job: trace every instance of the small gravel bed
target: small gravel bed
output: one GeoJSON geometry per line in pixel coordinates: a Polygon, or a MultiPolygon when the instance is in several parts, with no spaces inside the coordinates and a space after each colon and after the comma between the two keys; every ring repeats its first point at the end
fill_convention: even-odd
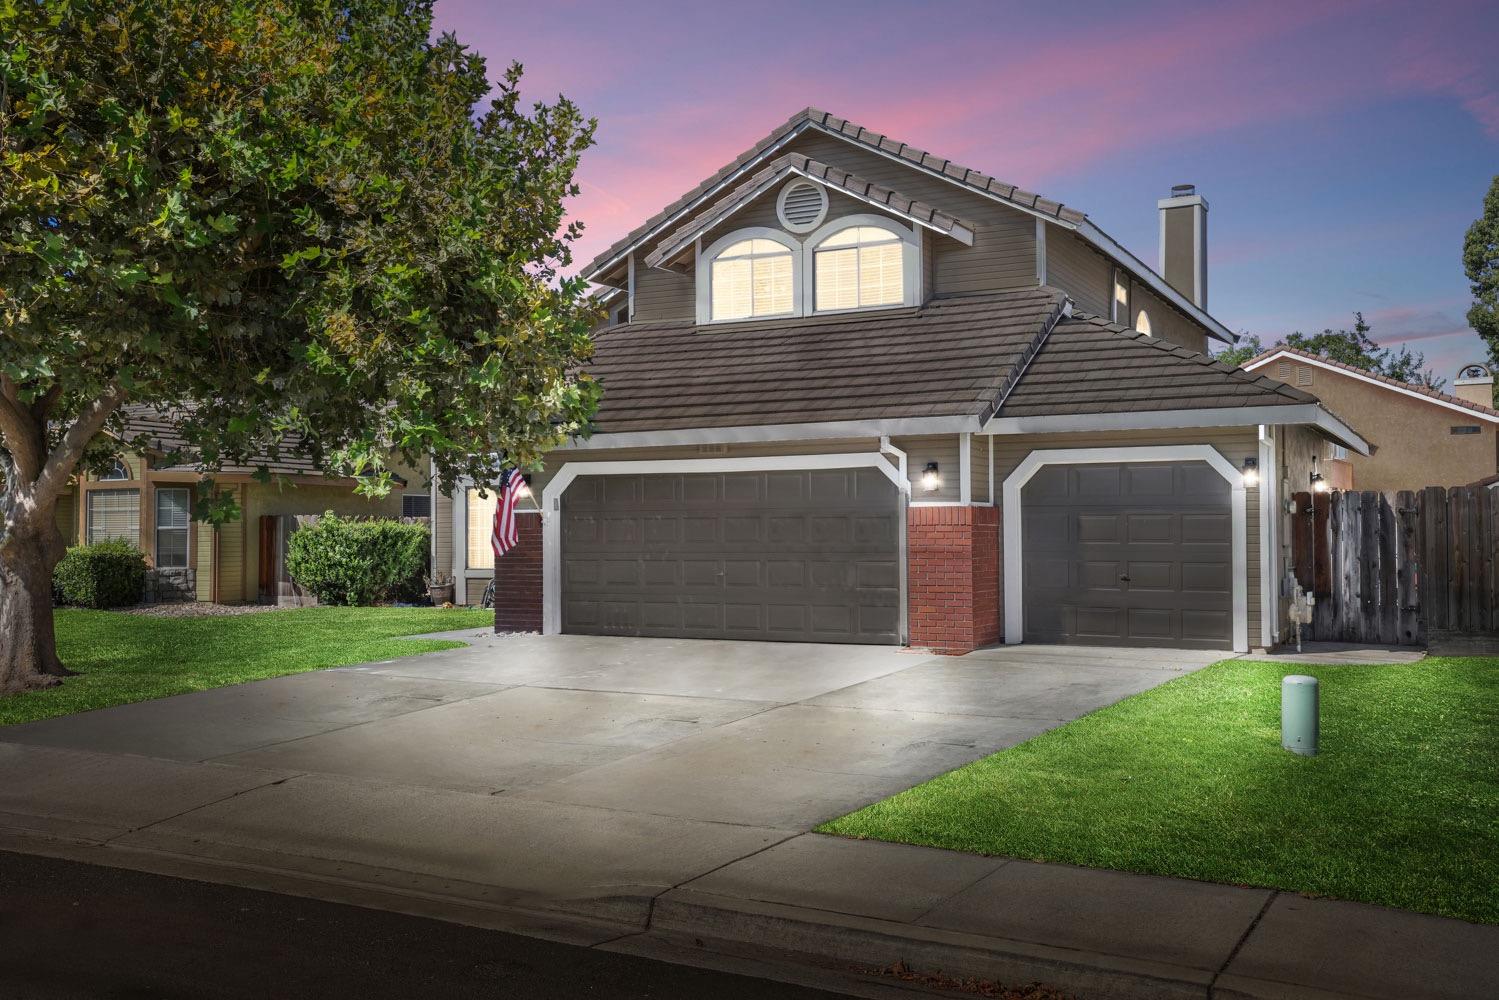
{"type": "Polygon", "coordinates": [[[206,602],[172,602],[117,609],[120,613],[161,618],[185,618],[219,616],[233,616],[280,610],[284,610],[275,605],[245,604],[231,605],[206,602]]]}

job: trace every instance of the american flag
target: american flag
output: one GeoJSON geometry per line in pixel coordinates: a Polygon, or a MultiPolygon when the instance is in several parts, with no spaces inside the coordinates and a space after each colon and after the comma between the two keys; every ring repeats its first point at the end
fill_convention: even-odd
{"type": "Polygon", "coordinates": [[[517,469],[512,468],[503,471],[497,491],[497,502],[492,537],[492,546],[497,559],[516,546],[519,540],[516,507],[519,498],[527,494],[528,488],[523,474],[517,469]]]}

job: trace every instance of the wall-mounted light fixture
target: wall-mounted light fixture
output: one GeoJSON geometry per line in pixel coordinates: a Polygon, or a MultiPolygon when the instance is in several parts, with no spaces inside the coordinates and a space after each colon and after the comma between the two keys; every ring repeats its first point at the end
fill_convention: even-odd
{"type": "Polygon", "coordinates": [[[1324,493],[1328,491],[1329,487],[1325,478],[1320,472],[1313,472],[1310,477],[1310,482],[1312,491],[1318,493],[1324,493]]]}
{"type": "Polygon", "coordinates": [[[1257,458],[1251,458],[1244,459],[1242,471],[1243,482],[1244,486],[1250,488],[1257,487],[1260,481],[1260,477],[1257,458]]]}
{"type": "Polygon", "coordinates": [[[921,481],[923,489],[927,492],[935,492],[941,489],[942,483],[938,462],[933,461],[926,463],[921,481]]]}

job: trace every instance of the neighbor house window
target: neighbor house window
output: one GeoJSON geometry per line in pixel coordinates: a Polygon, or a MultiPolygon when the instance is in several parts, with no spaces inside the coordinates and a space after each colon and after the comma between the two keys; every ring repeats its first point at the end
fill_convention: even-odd
{"type": "Polygon", "coordinates": [[[188,564],[189,540],[189,528],[191,520],[191,493],[189,488],[157,488],[155,493],[156,525],[155,564],[157,568],[185,568],[188,564]]]}
{"type": "Polygon", "coordinates": [[[814,251],[815,308],[819,311],[843,310],[877,306],[899,305],[905,302],[905,241],[896,233],[880,227],[856,225],[839,230],[819,243],[814,251]]]}
{"type": "Polygon", "coordinates": [[[713,320],[728,320],[791,314],[794,310],[794,291],[793,286],[794,254],[790,248],[775,240],[764,238],[749,238],[732,243],[713,257],[711,265],[711,316],[713,320]]]}
{"type": "Polygon", "coordinates": [[[1137,315],[1135,325],[1135,329],[1139,332],[1147,336],[1153,336],[1152,324],[1148,313],[1142,309],[1137,315]]]}
{"type": "Polygon", "coordinates": [[[110,539],[122,539],[138,545],[140,541],[139,518],[140,495],[138,489],[94,489],[87,492],[86,523],[86,539],[89,544],[110,539]]]}
{"type": "Polygon", "coordinates": [[[467,557],[466,566],[470,569],[493,570],[494,558],[491,539],[497,503],[496,493],[492,490],[481,496],[479,490],[471,489],[467,493],[467,557]]]}
{"type": "Polygon", "coordinates": [[[402,495],[402,509],[401,516],[405,518],[431,518],[431,495],[424,493],[409,493],[402,495]]]}

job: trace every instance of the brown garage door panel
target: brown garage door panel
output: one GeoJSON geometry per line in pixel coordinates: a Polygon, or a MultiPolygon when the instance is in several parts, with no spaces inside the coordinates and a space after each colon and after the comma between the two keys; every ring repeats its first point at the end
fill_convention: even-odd
{"type": "Polygon", "coordinates": [[[1044,467],[1022,491],[1023,517],[1022,555],[1026,641],[1229,649],[1232,639],[1232,559],[1229,484],[1203,462],[1138,464],[1130,463],[1044,467]]]}
{"type": "Polygon", "coordinates": [[[563,631],[593,634],[882,643],[899,642],[899,495],[890,480],[871,468],[750,473],[633,475],[578,477],[563,500],[563,631]]]}

